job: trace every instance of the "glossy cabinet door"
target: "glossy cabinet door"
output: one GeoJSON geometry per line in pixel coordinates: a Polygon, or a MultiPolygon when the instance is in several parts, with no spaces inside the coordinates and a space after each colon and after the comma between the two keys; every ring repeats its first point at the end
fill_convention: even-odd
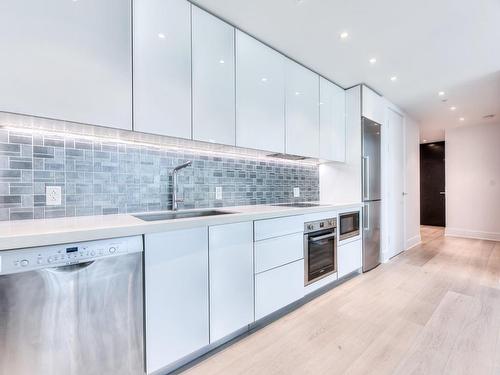
{"type": "Polygon", "coordinates": [[[42,1],[32,0],[2,0],[0,7],[0,44],[1,48],[0,91],[0,111],[10,112],[115,128],[132,129],[132,81],[131,0],[42,1]]]}
{"type": "Polygon", "coordinates": [[[304,296],[304,260],[302,259],[255,275],[255,319],[258,320],[300,299],[304,296]]]}
{"type": "Polygon", "coordinates": [[[342,245],[338,247],[337,252],[337,259],[338,277],[340,278],[347,275],[352,272],[359,270],[362,266],[362,240],[357,240],[342,245]]]}
{"type": "Polygon", "coordinates": [[[146,335],[146,354],[147,374],[157,371],[169,365],[187,355],[209,344],[209,297],[208,274],[208,227],[203,227],[197,228],[145,235],[145,297],[146,309],[145,313],[146,335]]]}
{"type": "Polygon", "coordinates": [[[253,222],[243,222],[239,223],[214,226],[209,228],[210,316],[210,341],[215,342],[246,326],[254,321],[253,237],[253,222]]]}
{"type": "Polygon", "coordinates": [[[192,6],[192,71],[193,87],[193,140],[204,141],[235,146],[235,69],[234,40],[235,28],[195,6],[192,6]]]}
{"type": "Polygon", "coordinates": [[[134,130],[143,132],[191,139],[191,25],[190,2],[183,0],[134,0],[134,130]]]}
{"type": "Polygon", "coordinates": [[[345,90],[320,76],[320,158],[329,161],[345,162],[346,158],[346,139],[345,94],[345,90]]]}
{"type": "Polygon", "coordinates": [[[385,120],[385,114],[386,106],[383,97],[373,91],[369,88],[363,85],[362,88],[362,116],[367,118],[379,124],[384,124],[385,120]]]}
{"type": "Polygon", "coordinates": [[[291,60],[286,59],[286,153],[316,158],[319,157],[319,141],[319,75],[296,63],[291,60]]]}
{"type": "Polygon", "coordinates": [[[285,85],[284,76],[284,57],[280,54],[251,37],[239,31],[236,31],[236,145],[242,147],[282,153],[285,149],[284,89],[285,85]]]}

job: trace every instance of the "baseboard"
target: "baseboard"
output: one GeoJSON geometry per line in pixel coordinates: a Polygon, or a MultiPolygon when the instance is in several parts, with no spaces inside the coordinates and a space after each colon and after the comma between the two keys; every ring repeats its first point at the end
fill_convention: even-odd
{"type": "Polygon", "coordinates": [[[500,233],[470,230],[455,228],[450,228],[446,227],[445,230],[445,236],[454,237],[458,237],[476,239],[496,241],[500,241],[500,233]]]}
{"type": "Polygon", "coordinates": [[[421,238],[420,234],[406,240],[406,249],[404,250],[408,250],[420,244],[421,244],[421,238]]]}

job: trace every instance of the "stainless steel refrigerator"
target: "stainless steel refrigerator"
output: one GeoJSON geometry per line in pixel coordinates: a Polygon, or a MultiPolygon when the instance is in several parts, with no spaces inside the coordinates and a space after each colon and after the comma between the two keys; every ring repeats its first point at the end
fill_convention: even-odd
{"type": "Polygon", "coordinates": [[[380,264],[380,253],[381,249],[380,238],[381,206],[381,125],[363,117],[362,120],[362,194],[364,207],[363,212],[363,272],[369,271],[380,264]]]}

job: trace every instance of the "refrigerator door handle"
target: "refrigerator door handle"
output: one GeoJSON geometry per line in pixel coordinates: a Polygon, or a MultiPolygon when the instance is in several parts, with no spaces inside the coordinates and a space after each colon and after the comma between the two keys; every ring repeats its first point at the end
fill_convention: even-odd
{"type": "Polygon", "coordinates": [[[370,185],[370,160],[369,156],[363,156],[363,171],[364,175],[363,188],[363,192],[364,200],[368,200],[369,199],[370,185]]]}
{"type": "Polygon", "coordinates": [[[370,231],[369,212],[369,205],[365,204],[364,206],[364,210],[363,214],[364,218],[363,222],[365,223],[364,230],[368,231],[369,229],[370,231]]]}

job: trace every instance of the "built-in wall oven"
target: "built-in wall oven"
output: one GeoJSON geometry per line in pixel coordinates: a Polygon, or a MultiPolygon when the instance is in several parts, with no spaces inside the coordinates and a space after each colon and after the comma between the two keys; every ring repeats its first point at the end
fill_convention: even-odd
{"type": "Polygon", "coordinates": [[[360,213],[361,212],[357,211],[350,212],[344,213],[339,214],[339,240],[342,241],[350,238],[360,236],[360,213]]]}
{"type": "Polygon", "coordinates": [[[324,277],[336,272],[337,262],[337,247],[336,234],[337,221],[335,217],[322,220],[304,223],[304,255],[305,273],[304,284],[308,285],[324,277]]]}

